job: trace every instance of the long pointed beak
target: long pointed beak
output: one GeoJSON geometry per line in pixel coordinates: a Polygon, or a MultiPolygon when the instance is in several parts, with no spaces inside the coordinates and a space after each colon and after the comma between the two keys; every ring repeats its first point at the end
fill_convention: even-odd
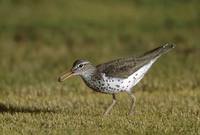
{"type": "Polygon", "coordinates": [[[74,75],[74,73],[72,72],[67,72],[63,73],[59,78],[58,76],[58,81],[61,82],[62,82],[70,77],[74,75]]]}

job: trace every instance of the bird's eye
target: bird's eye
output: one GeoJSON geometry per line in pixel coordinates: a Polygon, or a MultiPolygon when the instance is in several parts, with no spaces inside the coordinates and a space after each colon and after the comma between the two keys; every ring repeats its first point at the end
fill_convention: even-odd
{"type": "Polygon", "coordinates": [[[82,68],[83,66],[83,64],[81,64],[77,67],[82,68]]]}

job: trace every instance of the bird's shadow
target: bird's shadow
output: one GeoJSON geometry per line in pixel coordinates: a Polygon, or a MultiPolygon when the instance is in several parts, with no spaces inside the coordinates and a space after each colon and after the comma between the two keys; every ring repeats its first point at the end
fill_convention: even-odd
{"type": "Polygon", "coordinates": [[[47,108],[43,108],[29,107],[19,106],[15,106],[10,104],[6,105],[2,103],[0,103],[0,113],[12,113],[10,114],[17,113],[56,113],[56,110],[47,108]]]}

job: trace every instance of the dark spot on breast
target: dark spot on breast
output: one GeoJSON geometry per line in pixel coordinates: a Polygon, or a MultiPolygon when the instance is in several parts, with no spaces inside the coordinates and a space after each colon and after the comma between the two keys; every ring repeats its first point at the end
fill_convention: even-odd
{"type": "Polygon", "coordinates": [[[101,87],[101,90],[104,90],[105,88],[106,87],[101,87]]]}
{"type": "Polygon", "coordinates": [[[139,75],[137,74],[137,72],[135,76],[139,75]]]}
{"type": "Polygon", "coordinates": [[[114,85],[119,88],[121,86],[118,85],[114,85]]]}
{"type": "Polygon", "coordinates": [[[127,82],[130,83],[132,81],[127,82]]]}
{"type": "Polygon", "coordinates": [[[117,81],[120,82],[120,80],[117,81]]]}

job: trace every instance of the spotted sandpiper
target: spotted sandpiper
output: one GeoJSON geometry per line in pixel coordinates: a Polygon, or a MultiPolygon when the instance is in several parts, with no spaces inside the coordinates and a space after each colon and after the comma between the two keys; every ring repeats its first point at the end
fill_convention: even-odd
{"type": "Polygon", "coordinates": [[[163,54],[175,47],[175,45],[173,44],[166,44],[160,47],[159,47],[147,52],[140,56],[136,57],[132,57],[122,58],[114,60],[95,66],[90,62],[89,61],[80,59],[75,61],[72,67],[70,72],[66,72],[61,75],[58,79],[59,82],[61,82],[68,78],[72,76],[80,76],[88,87],[94,90],[94,91],[109,94],[111,94],[113,99],[111,104],[107,109],[104,114],[105,115],[109,114],[109,113],[113,107],[116,103],[116,98],[115,94],[121,92],[125,92],[129,94],[131,98],[131,105],[130,109],[129,114],[133,113],[136,101],[136,97],[131,93],[131,89],[141,80],[150,68],[155,61],[163,54]]]}

